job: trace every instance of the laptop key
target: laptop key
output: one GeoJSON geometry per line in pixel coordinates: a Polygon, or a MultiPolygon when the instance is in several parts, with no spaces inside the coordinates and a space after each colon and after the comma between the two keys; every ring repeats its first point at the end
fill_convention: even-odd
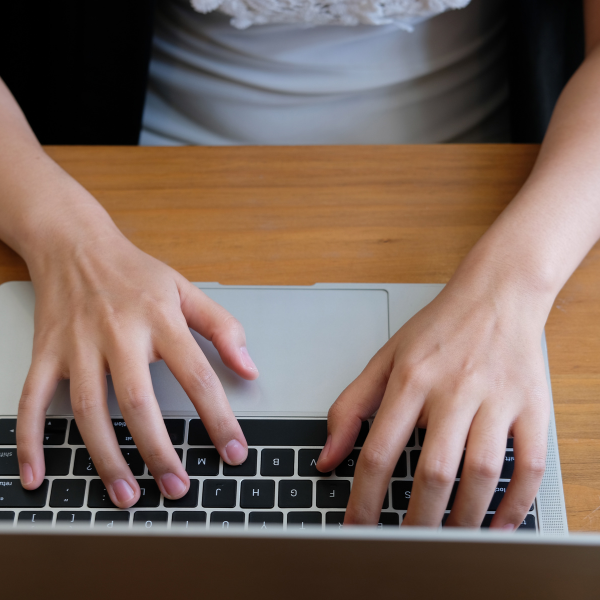
{"type": "Polygon", "coordinates": [[[316,490],[316,504],[318,508],[346,508],[349,499],[350,491],[350,482],[343,480],[328,480],[324,481],[317,481],[316,490]]]}
{"type": "Polygon", "coordinates": [[[146,529],[150,529],[154,527],[166,527],[168,520],[168,511],[137,511],[134,513],[133,524],[136,527],[142,527],[146,529]]]}
{"type": "Polygon", "coordinates": [[[287,516],[287,525],[288,529],[309,529],[313,527],[322,527],[322,514],[319,512],[289,512],[287,516]]]}
{"type": "Polygon", "coordinates": [[[172,444],[175,446],[184,444],[185,420],[183,419],[163,419],[172,444]]]}
{"type": "Polygon", "coordinates": [[[125,421],[121,419],[113,419],[112,422],[115,432],[117,439],[119,445],[135,445],[133,438],[127,426],[125,421]]]}
{"type": "Polygon", "coordinates": [[[325,518],[325,524],[326,528],[342,528],[345,516],[345,512],[341,511],[331,511],[326,513],[325,518]]]}
{"type": "Polygon", "coordinates": [[[103,483],[100,479],[94,479],[90,481],[87,506],[91,508],[116,508],[116,507],[111,500],[107,491],[103,483]]]}
{"type": "MultiPolygon", "coordinates": [[[[504,497],[510,482],[499,482],[496,488],[488,509],[488,511],[494,511],[498,510],[500,503],[504,497]]],[[[531,504],[529,511],[533,511],[535,505],[531,504]]]]}
{"type": "Polygon", "coordinates": [[[95,516],[94,523],[94,527],[102,527],[110,529],[114,528],[125,527],[129,524],[130,514],[128,511],[98,511],[95,516]]]}
{"type": "Polygon", "coordinates": [[[329,477],[332,472],[321,473],[316,467],[317,461],[322,450],[301,449],[298,453],[298,475],[302,477],[329,477]]]}
{"type": "Polygon", "coordinates": [[[206,521],[207,513],[204,511],[176,511],[172,513],[172,522],[171,520],[172,527],[181,527],[185,528],[204,527],[206,526],[206,521]]]}
{"type": "Polygon", "coordinates": [[[210,516],[210,528],[215,528],[228,529],[235,526],[239,527],[245,525],[245,513],[239,512],[213,511],[210,516]]]}
{"type": "Polygon", "coordinates": [[[43,438],[43,445],[62,445],[65,440],[67,427],[68,423],[67,419],[59,419],[52,418],[46,419],[43,438]]]}
{"type": "Polygon", "coordinates": [[[136,479],[140,487],[140,497],[138,501],[134,506],[134,508],[143,508],[158,507],[160,500],[161,493],[155,480],[153,479],[136,479]]]}
{"type": "Polygon", "coordinates": [[[506,451],[504,462],[502,468],[500,479],[511,479],[513,474],[514,468],[514,451],[506,451]]]}
{"type": "Polygon", "coordinates": [[[278,506],[281,508],[308,508],[312,506],[312,481],[292,480],[280,480],[279,485],[278,506]]]}
{"type": "Polygon", "coordinates": [[[240,506],[243,508],[273,508],[275,503],[275,482],[272,480],[245,480],[241,483],[240,506]]]}
{"type": "Polygon", "coordinates": [[[86,448],[79,448],[76,450],[73,470],[73,474],[77,476],[97,476],[98,474],[89,453],[86,448]]]}
{"type": "Polygon", "coordinates": [[[68,440],[68,445],[84,445],[83,439],[80,433],[77,425],[75,419],[72,419],[70,425],[68,440]]]}
{"type": "Polygon", "coordinates": [[[406,445],[406,447],[414,447],[415,445],[415,431],[414,428],[409,439],[406,445]]]}
{"type": "Polygon", "coordinates": [[[392,477],[398,477],[403,478],[407,476],[407,455],[406,451],[403,451],[396,465],[392,474],[392,477]]]}
{"type": "Polygon", "coordinates": [[[395,510],[407,510],[411,494],[413,482],[411,481],[392,481],[392,505],[395,510]]]}
{"type": "Polygon", "coordinates": [[[7,476],[19,476],[19,467],[16,448],[0,448],[0,475],[7,476]]]}
{"type": "Polygon", "coordinates": [[[189,475],[200,476],[215,476],[219,474],[220,457],[217,450],[213,448],[205,448],[201,449],[190,449],[187,451],[186,466],[186,470],[189,475]]]}
{"type": "MultiPolygon", "coordinates": [[[[71,453],[71,449],[67,448],[44,448],[44,452],[46,475],[51,476],[55,476],[68,475],[70,466],[71,453]]],[[[16,448],[0,448],[0,475],[19,475],[19,468],[16,448]]]]}
{"type": "Polygon", "coordinates": [[[45,470],[46,468],[45,474],[48,476],[65,476],[69,474],[72,451],[70,448],[44,448],[45,470]]]}
{"type": "MultiPolygon", "coordinates": [[[[160,499],[160,492],[156,482],[152,479],[137,479],[140,489],[140,497],[138,501],[134,506],[136,508],[149,508],[158,506],[160,499]]],[[[111,499],[103,483],[100,479],[95,479],[90,481],[90,486],[88,496],[88,507],[93,508],[116,508],[111,499]]]]}
{"type": "Polygon", "coordinates": [[[355,470],[357,461],[361,450],[353,450],[340,464],[335,470],[335,474],[339,477],[354,477],[355,470]]]}
{"type": "Polygon", "coordinates": [[[121,449],[122,454],[134,476],[141,476],[144,474],[145,464],[138,449],[121,449]]]}
{"type": "Polygon", "coordinates": [[[424,444],[426,433],[426,429],[424,428],[418,428],[418,435],[419,445],[421,446],[425,445],[424,444]]]}
{"type": "Polygon", "coordinates": [[[0,444],[5,445],[16,445],[16,419],[8,419],[0,419],[0,444]]]}
{"type": "Polygon", "coordinates": [[[517,530],[528,530],[526,529],[534,530],[536,529],[536,525],[535,516],[532,514],[528,514],[518,527],[517,530]]]}
{"type": "Polygon", "coordinates": [[[224,463],[223,466],[223,476],[242,476],[246,477],[255,476],[257,472],[257,449],[249,447],[247,459],[242,464],[234,466],[224,463]]]}
{"type": "Polygon", "coordinates": [[[411,476],[414,477],[421,451],[422,450],[412,450],[410,453],[410,462],[411,476]]]}
{"type": "Polygon", "coordinates": [[[14,522],[15,512],[13,511],[0,511],[0,523],[6,526],[9,522],[12,523],[14,522]]]}
{"type": "Polygon", "coordinates": [[[187,493],[181,498],[176,500],[164,499],[164,506],[167,507],[190,508],[194,508],[198,506],[199,494],[199,480],[195,479],[190,479],[190,487],[187,493]]]}
{"type": "Polygon", "coordinates": [[[236,506],[237,484],[237,480],[222,480],[206,479],[203,485],[202,506],[208,508],[232,508],[236,506]]]}
{"type": "Polygon", "coordinates": [[[358,435],[354,445],[356,447],[362,447],[367,437],[369,430],[369,425],[368,421],[363,421],[358,435]]]}
{"type": "Polygon", "coordinates": [[[399,527],[399,516],[397,513],[383,512],[380,515],[379,520],[377,526],[381,528],[386,527],[399,527]]]}
{"type": "Polygon", "coordinates": [[[36,512],[32,511],[20,511],[17,524],[20,526],[27,526],[31,527],[51,525],[53,518],[53,511],[40,511],[36,512]]]}
{"type": "Polygon", "coordinates": [[[200,419],[191,419],[189,425],[188,440],[188,444],[192,445],[213,446],[213,444],[204,425],[200,419]]]}
{"type": "Polygon", "coordinates": [[[262,512],[256,511],[249,514],[248,522],[250,528],[265,529],[283,529],[283,512],[269,511],[262,512]]]}
{"type": "Polygon", "coordinates": [[[83,506],[86,486],[86,480],[78,479],[57,479],[53,481],[50,497],[50,507],[62,507],[79,508],[83,506]]]}
{"type": "Polygon", "coordinates": [[[80,525],[91,524],[92,514],[90,511],[61,511],[57,513],[56,523],[59,523],[64,526],[75,526],[80,525]]]}
{"type": "Polygon", "coordinates": [[[19,479],[0,479],[0,508],[40,508],[45,506],[48,493],[49,480],[45,479],[37,490],[30,491],[23,488],[19,479]]]}
{"type": "Polygon", "coordinates": [[[291,449],[263,449],[261,452],[261,476],[289,477],[294,475],[294,468],[295,452],[291,449]]]}

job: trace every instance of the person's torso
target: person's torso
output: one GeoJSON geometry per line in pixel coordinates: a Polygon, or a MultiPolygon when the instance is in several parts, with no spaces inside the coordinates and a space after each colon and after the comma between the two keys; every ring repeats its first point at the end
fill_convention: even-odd
{"type": "MultiPolygon", "coordinates": [[[[455,141],[505,141],[509,138],[506,105],[508,91],[505,62],[505,0],[474,0],[465,8],[426,18],[418,14],[399,14],[394,24],[353,26],[285,24],[254,25],[242,30],[232,27],[229,16],[217,11],[204,15],[194,11],[186,0],[163,0],[159,4],[141,144],[297,144],[416,143],[455,141]]],[[[421,4],[430,8],[441,0],[424,0],[421,4]]]]}

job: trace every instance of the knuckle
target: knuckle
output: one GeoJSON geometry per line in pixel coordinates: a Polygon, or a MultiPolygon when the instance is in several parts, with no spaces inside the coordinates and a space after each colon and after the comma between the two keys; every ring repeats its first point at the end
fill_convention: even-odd
{"type": "Polygon", "coordinates": [[[153,394],[144,388],[132,387],[126,387],[121,394],[120,401],[129,412],[138,412],[146,410],[153,400],[153,394]]]}
{"type": "Polygon", "coordinates": [[[360,454],[359,460],[361,461],[364,468],[369,472],[379,473],[387,469],[391,462],[389,449],[384,444],[372,443],[364,447],[360,454]]]}
{"type": "MultiPolygon", "coordinates": [[[[539,455],[534,455],[521,458],[520,459],[523,471],[531,477],[537,479],[541,479],[546,469],[546,456],[541,454],[539,455]]],[[[515,465],[516,467],[519,461],[515,461],[515,465]]]]}
{"type": "Polygon", "coordinates": [[[422,481],[427,487],[438,488],[444,488],[453,484],[456,478],[457,469],[447,461],[439,458],[424,460],[420,459],[417,469],[417,474],[419,474],[422,481]]]}
{"type": "Polygon", "coordinates": [[[464,471],[476,479],[485,481],[496,480],[499,478],[501,470],[501,464],[495,456],[492,456],[483,451],[475,458],[465,459],[464,471]]]}
{"type": "Polygon", "coordinates": [[[225,338],[231,338],[236,339],[240,337],[244,337],[245,333],[242,325],[237,319],[223,309],[223,314],[218,324],[212,339],[217,343],[225,338]]]}
{"type": "Polygon", "coordinates": [[[97,411],[101,403],[98,395],[90,391],[91,388],[87,385],[87,382],[82,382],[75,386],[72,383],[71,391],[73,413],[75,417],[84,419],[89,415],[94,415],[97,411]]]}
{"type": "Polygon", "coordinates": [[[401,366],[399,374],[400,376],[400,380],[404,387],[417,389],[421,389],[426,383],[428,370],[425,364],[421,361],[417,362],[407,363],[401,366]]]}

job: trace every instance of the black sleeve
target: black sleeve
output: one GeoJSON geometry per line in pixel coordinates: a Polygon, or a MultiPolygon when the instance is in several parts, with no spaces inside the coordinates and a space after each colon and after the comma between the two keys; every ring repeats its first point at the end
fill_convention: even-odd
{"type": "Polygon", "coordinates": [[[138,144],[151,48],[154,0],[103,0],[96,2],[85,0],[66,0],[40,1],[8,0],[0,4],[0,75],[16,98],[40,142],[44,144],[138,144]]]}
{"type": "Polygon", "coordinates": [[[582,62],[584,53],[583,2],[579,0],[509,0],[509,50],[508,54],[510,85],[511,130],[513,142],[538,143],[542,140],[558,97],[571,76],[582,62]]]}

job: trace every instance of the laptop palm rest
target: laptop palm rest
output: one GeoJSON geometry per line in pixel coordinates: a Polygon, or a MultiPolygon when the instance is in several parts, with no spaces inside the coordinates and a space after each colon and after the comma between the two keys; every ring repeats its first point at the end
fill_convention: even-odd
{"type": "MultiPolygon", "coordinates": [[[[260,377],[254,381],[247,381],[236,375],[222,363],[213,345],[194,332],[194,336],[220,379],[234,411],[239,415],[325,415],[330,405],[353,379],[357,377],[372,357],[389,338],[388,295],[387,290],[371,289],[225,288],[204,288],[205,293],[232,313],[244,325],[249,351],[260,372],[260,377]]],[[[1,414],[16,414],[20,392],[31,357],[34,300],[31,284],[22,284],[13,290],[13,307],[4,295],[2,310],[13,314],[7,327],[14,332],[10,346],[0,341],[0,355],[6,356],[6,362],[0,362],[5,393],[0,398],[1,414]]],[[[156,396],[164,415],[196,415],[195,410],[189,399],[164,362],[160,361],[150,366],[156,396]]],[[[49,415],[67,415],[71,413],[68,382],[61,382],[48,411],[49,415]]],[[[111,415],[118,416],[120,412],[109,376],[109,407],[111,415]]]]}

